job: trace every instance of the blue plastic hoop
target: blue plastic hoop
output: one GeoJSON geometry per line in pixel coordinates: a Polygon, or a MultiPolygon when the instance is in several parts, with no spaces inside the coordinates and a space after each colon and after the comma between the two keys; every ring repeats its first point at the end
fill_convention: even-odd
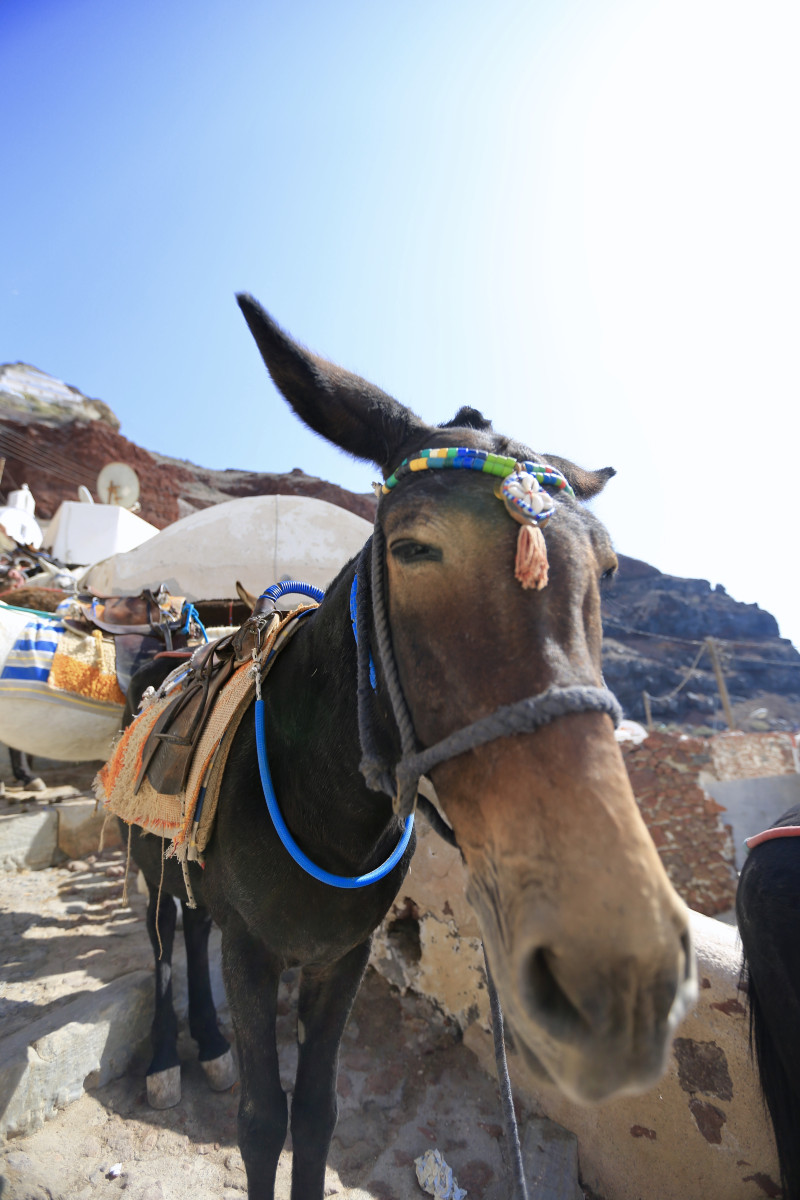
{"type": "Polygon", "coordinates": [[[282,844],[294,861],[307,873],[319,882],[342,889],[354,889],[364,887],[383,879],[400,861],[409,843],[414,825],[414,814],[407,818],[401,839],[388,859],[379,867],[362,875],[354,877],[336,875],[317,866],[299,847],[292,836],[278,806],[271,778],[267,757],[264,707],[263,700],[257,698],[255,706],[257,753],[262,786],[269,813],[282,844]]]}
{"type": "MultiPolygon", "coordinates": [[[[384,878],[400,861],[409,843],[414,827],[414,813],[410,814],[406,819],[402,836],[391,855],[378,868],[359,876],[352,877],[336,875],[317,866],[301,849],[292,836],[278,805],[269,768],[266,741],[266,725],[263,699],[257,697],[255,704],[255,720],[257,755],[262,788],[269,813],[282,845],[296,863],[308,874],[319,882],[342,889],[355,889],[367,886],[384,878]]],[[[275,602],[284,594],[295,593],[307,596],[319,602],[324,598],[324,592],[310,584],[289,580],[271,586],[260,596],[275,602]]],[[[351,596],[351,616],[355,637],[355,590],[351,596]]]]}

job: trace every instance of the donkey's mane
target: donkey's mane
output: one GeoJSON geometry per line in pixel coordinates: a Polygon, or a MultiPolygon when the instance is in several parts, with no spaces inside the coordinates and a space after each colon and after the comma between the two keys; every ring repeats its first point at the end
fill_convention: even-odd
{"type": "Polygon", "coordinates": [[[484,417],[480,411],[469,406],[462,406],[451,420],[441,423],[438,428],[468,428],[476,430],[492,430],[492,424],[490,420],[484,417]]]}

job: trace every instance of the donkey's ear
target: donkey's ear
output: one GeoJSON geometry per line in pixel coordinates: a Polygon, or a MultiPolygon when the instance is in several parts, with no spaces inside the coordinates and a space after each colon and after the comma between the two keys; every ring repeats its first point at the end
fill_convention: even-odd
{"type": "Polygon", "coordinates": [[[602,490],[609,479],[616,475],[616,469],[608,467],[593,471],[588,471],[567,460],[555,455],[544,454],[542,460],[554,466],[565,476],[572,487],[577,498],[581,500],[587,500],[597,495],[602,490]]]}
{"type": "Polygon", "coordinates": [[[410,410],[367,381],[313,354],[293,341],[272,319],[252,296],[238,293],[237,300],[273,381],[296,413],[310,428],[355,457],[374,462],[386,471],[395,466],[399,448],[407,442],[429,431],[430,427],[410,410]]]}

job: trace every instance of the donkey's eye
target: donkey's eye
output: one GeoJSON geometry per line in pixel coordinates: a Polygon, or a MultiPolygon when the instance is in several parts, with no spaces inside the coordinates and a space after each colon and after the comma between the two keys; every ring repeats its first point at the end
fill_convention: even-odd
{"type": "Polygon", "coordinates": [[[401,563],[408,565],[426,562],[442,562],[442,551],[436,547],[405,538],[391,544],[390,552],[395,559],[401,563]]]}
{"type": "Polygon", "coordinates": [[[600,577],[601,585],[609,585],[617,574],[618,566],[617,563],[603,571],[600,577]]]}

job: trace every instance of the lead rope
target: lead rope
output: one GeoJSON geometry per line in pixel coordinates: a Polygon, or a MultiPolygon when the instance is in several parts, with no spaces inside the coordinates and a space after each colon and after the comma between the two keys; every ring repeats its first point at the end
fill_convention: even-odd
{"type": "Polygon", "coordinates": [[[524,1168],[506,1055],[504,1035],[504,1023],[500,1003],[491,972],[484,943],[483,948],[492,1019],[492,1028],[496,1066],[504,1124],[513,1181],[513,1194],[516,1200],[528,1200],[528,1192],[524,1174],[524,1168]]]}
{"type": "MultiPolygon", "coordinates": [[[[509,1169],[512,1176],[513,1200],[528,1200],[528,1192],[524,1174],[524,1167],[505,1048],[504,1023],[500,1002],[490,968],[485,944],[482,944],[490,1005],[495,1062],[509,1162],[509,1169]]],[[[435,806],[429,799],[420,793],[416,801],[431,826],[448,844],[459,849],[452,829],[442,818],[435,806]]]]}
{"type": "MultiPolygon", "coordinates": [[[[496,1071],[500,1096],[506,1144],[508,1148],[509,1168],[513,1183],[513,1200],[528,1200],[528,1192],[524,1174],[524,1167],[505,1048],[504,1023],[500,1002],[489,965],[485,944],[482,943],[492,1022],[492,1031],[496,1071]]],[[[457,843],[452,829],[443,819],[433,803],[420,792],[417,799],[417,804],[434,830],[449,844],[458,849],[457,843]]]]}
{"type": "Polygon", "coordinates": [[[369,676],[370,648],[368,613],[370,599],[375,630],[377,658],[383,672],[395,722],[400,736],[401,762],[414,753],[416,742],[412,720],[406,704],[392,647],[383,586],[384,556],[384,538],[380,525],[376,522],[372,538],[365,546],[358,561],[357,610],[358,693],[360,736],[362,751],[361,771],[369,787],[392,795],[394,811],[404,816],[413,811],[417,783],[393,779],[387,763],[378,754],[373,736],[369,710],[371,691],[369,676]],[[371,546],[371,559],[369,572],[366,567],[371,546]]]}
{"type": "Polygon", "coordinates": [[[370,676],[371,661],[369,620],[370,556],[373,539],[369,539],[364,547],[357,562],[357,602],[356,625],[357,663],[357,696],[358,718],[361,758],[359,769],[370,790],[382,792],[391,796],[394,792],[394,783],[386,762],[379,755],[374,737],[371,710],[373,688],[370,676]]]}

